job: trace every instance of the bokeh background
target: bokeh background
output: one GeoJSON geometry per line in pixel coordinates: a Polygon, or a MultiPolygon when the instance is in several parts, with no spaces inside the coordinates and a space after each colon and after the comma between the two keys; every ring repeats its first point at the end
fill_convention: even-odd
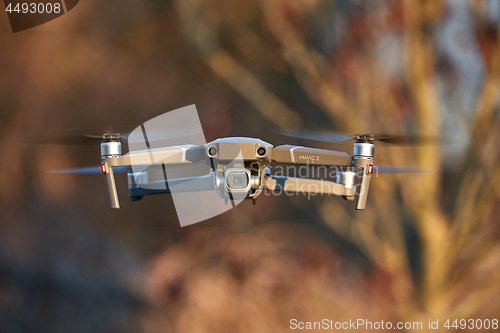
{"type": "Polygon", "coordinates": [[[420,321],[471,318],[500,318],[500,170],[499,165],[500,5],[498,1],[433,0],[337,1],[310,0],[284,1],[172,0],[168,1],[82,0],[71,12],[47,24],[13,35],[6,14],[0,16],[0,332],[285,332],[292,317],[301,321],[365,319],[391,321],[420,321]],[[38,145],[26,139],[32,135],[54,130],[102,126],[135,126],[167,111],[196,103],[207,141],[230,135],[258,137],[274,144],[295,143],[351,152],[352,143],[330,144],[289,140],[271,132],[278,129],[304,128],[355,132],[442,135],[452,139],[446,146],[392,147],[378,143],[375,156],[377,164],[422,167],[436,172],[407,175],[380,175],[373,181],[366,211],[358,211],[338,197],[274,196],[259,198],[256,207],[249,201],[213,219],[181,229],[170,196],[145,197],[141,202],[128,202],[125,176],[117,179],[123,208],[110,212],[101,176],[50,175],[47,170],[99,164],[99,146],[38,145]]]}

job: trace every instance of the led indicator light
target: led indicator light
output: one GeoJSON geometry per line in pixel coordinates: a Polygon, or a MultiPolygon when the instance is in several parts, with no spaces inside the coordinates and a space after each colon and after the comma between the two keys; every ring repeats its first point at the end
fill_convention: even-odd
{"type": "Polygon", "coordinates": [[[374,167],[373,164],[368,164],[367,169],[367,174],[371,175],[373,172],[374,167]]]}

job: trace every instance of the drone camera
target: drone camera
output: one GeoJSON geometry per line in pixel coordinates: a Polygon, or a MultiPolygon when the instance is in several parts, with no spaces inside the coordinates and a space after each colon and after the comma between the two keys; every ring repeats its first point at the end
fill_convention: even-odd
{"type": "Polygon", "coordinates": [[[241,193],[244,192],[248,192],[250,188],[250,182],[251,178],[250,171],[246,169],[237,168],[233,169],[229,169],[225,171],[225,181],[226,187],[229,192],[237,192],[241,193]]]}

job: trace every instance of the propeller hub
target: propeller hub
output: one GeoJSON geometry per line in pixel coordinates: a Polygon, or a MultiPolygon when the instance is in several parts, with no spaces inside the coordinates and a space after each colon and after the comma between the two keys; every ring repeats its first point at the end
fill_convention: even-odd
{"type": "Polygon", "coordinates": [[[102,139],[106,141],[111,141],[120,140],[121,137],[119,133],[105,133],[102,135],[102,139]]]}
{"type": "Polygon", "coordinates": [[[363,142],[372,142],[375,140],[375,136],[372,134],[354,134],[353,137],[355,140],[363,142]]]}

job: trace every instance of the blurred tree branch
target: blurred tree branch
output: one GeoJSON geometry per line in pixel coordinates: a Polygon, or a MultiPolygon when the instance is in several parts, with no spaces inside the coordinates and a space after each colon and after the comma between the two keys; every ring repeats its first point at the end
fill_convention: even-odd
{"type": "Polygon", "coordinates": [[[295,129],[300,128],[302,121],[301,117],[265,87],[232,56],[218,45],[216,35],[217,27],[206,24],[201,12],[199,0],[189,0],[187,1],[177,1],[176,4],[178,11],[178,15],[187,35],[198,49],[207,63],[217,75],[224,80],[250,102],[262,115],[281,129],[295,129]]]}
{"type": "MultiPolygon", "coordinates": [[[[485,282],[485,287],[469,292],[464,289],[475,277],[482,264],[493,261],[489,255],[473,264],[466,260],[467,255],[478,259],[484,249],[494,243],[494,234],[489,238],[491,243],[476,243],[486,235],[479,229],[487,227],[499,198],[498,154],[490,154],[498,141],[498,135],[491,134],[496,122],[500,80],[500,44],[496,40],[489,71],[478,98],[474,117],[468,121],[464,114],[460,119],[469,130],[471,137],[472,156],[478,156],[477,163],[473,161],[465,168],[457,193],[453,196],[454,214],[450,217],[442,205],[442,152],[439,147],[393,148],[397,153],[377,156],[377,161],[392,164],[418,162],[422,168],[436,171],[410,178],[406,176],[388,178],[373,184],[379,194],[370,198],[371,207],[377,214],[349,214],[340,203],[326,198],[315,205],[325,223],[337,233],[356,246],[379,267],[391,276],[390,290],[399,316],[408,320],[433,316],[444,318],[451,312],[465,316],[474,314],[498,288],[494,286],[499,277],[495,276],[485,282]],[[406,236],[402,223],[408,219],[414,223],[421,243],[421,267],[411,267],[406,236]],[[468,298],[470,303],[452,310],[452,304],[457,295],[468,298]],[[413,282],[412,271],[419,273],[413,282]],[[397,197],[400,190],[403,197],[397,197]]],[[[322,1],[293,1],[259,1],[260,12],[255,12],[255,20],[262,22],[264,32],[267,28],[278,43],[279,51],[305,93],[328,117],[334,127],[346,132],[378,129],[384,131],[406,131],[397,117],[399,103],[392,88],[409,91],[410,124],[420,133],[439,136],[441,116],[436,77],[438,70],[438,55],[432,35],[446,13],[442,2],[406,0],[402,2],[390,2],[387,7],[401,8],[401,31],[404,55],[404,76],[401,81],[384,78],[377,62],[378,53],[373,51],[369,39],[377,36],[375,32],[363,31],[363,41],[343,58],[347,63],[336,63],[309,43],[305,28],[307,15],[313,15],[322,1]],[[356,69],[347,78],[341,79],[339,66],[352,66],[356,69]]],[[[195,1],[177,1],[178,12],[187,35],[196,46],[214,72],[248,100],[271,122],[281,127],[293,127],[301,123],[299,112],[291,111],[279,98],[220,43],[218,36],[221,30],[231,28],[229,34],[232,45],[244,55],[255,60],[266,53],[266,45],[245,20],[223,17],[205,19],[201,13],[201,2],[195,1]]],[[[342,47],[349,49],[349,41],[334,52],[340,53],[342,47]]]]}

